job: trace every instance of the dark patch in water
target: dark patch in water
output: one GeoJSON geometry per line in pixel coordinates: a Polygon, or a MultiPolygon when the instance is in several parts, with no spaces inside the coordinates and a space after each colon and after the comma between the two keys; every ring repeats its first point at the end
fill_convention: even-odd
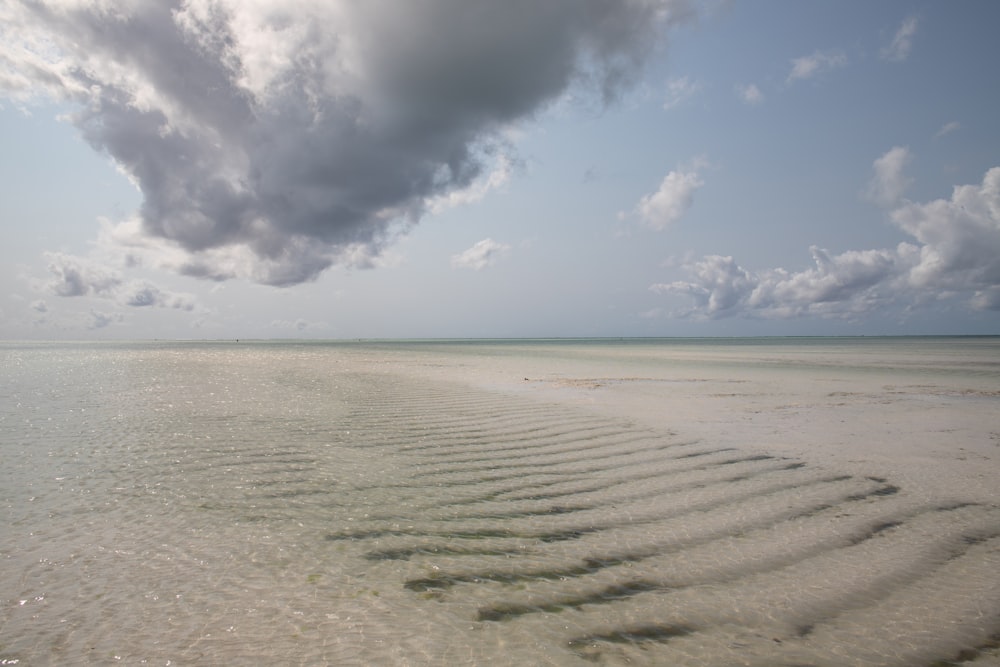
{"type": "Polygon", "coordinates": [[[396,560],[407,560],[415,555],[453,555],[464,556],[468,555],[483,556],[503,556],[523,552],[521,548],[498,549],[480,549],[445,546],[426,546],[372,551],[365,554],[364,559],[371,561],[396,560]]]}
{"type": "Polygon", "coordinates": [[[773,456],[761,454],[752,456],[726,460],[715,464],[720,466],[725,465],[730,465],[738,463],[771,460],[775,458],[773,456]]]}
{"type": "Polygon", "coordinates": [[[423,591],[437,589],[445,589],[461,583],[474,583],[495,582],[507,584],[525,580],[558,580],[570,577],[577,577],[590,573],[589,568],[580,566],[553,570],[536,570],[528,572],[502,572],[496,571],[471,574],[452,575],[442,574],[424,578],[407,580],[404,584],[405,588],[415,591],[423,591]]]}
{"type": "Polygon", "coordinates": [[[503,621],[526,614],[542,612],[557,613],[567,609],[579,608],[585,605],[605,604],[624,599],[645,592],[661,590],[661,586],[654,582],[646,581],[635,581],[622,584],[610,585],[593,594],[584,596],[570,597],[534,605],[524,605],[514,604],[493,606],[480,609],[478,613],[478,621],[503,621]]]}
{"type": "Polygon", "coordinates": [[[720,448],[722,449],[717,449],[690,453],[676,456],[671,458],[679,460],[704,456],[729,451],[734,451],[734,448],[720,448]]]}
{"type": "Polygon", "coordinates": [[[983,651],[991,651],[1000,648],[1000,633],[995,633],[988,638],[984,643],[971,648],[962,649],[951,659],[937,660],[929,664],[929,667],[956,667],[976,661],[981,655],[983,651]]]}
{"type": "Polygon", "coordinates": [[[856,545],[866,541],[885,531],[899,526],[904,523],[901,521],[886,521],[873,526],[866,532],[857,536],[850,540],[850,545],[856,545]]]}
{"type": "Polygon", "coordinates": [[[696,631],[692,628],[681,625],[648,624],[644,625],[629,627],[603,634],[594,634],[570,640],[569,645],[575,648],[585,649],[598,642],[621,644],[639,644],[651,642],[665,643],[675,638],[690,635],[696,631]]]}
{"type": "Polygon", "coordinates": [[[592,505],[579,505],[575,506],[556,505],[532,510],[515,511],[502,513],[475,513],[463,514],[452,517],[446,517],[438,520],[443,522],[487,519],[492,520],[511,520],[521,518],[540,516],[548,516],[562,514],[567,514],[579,511],[595,510],[598,506],[592,505]]]}
{"type": "Polygon", "coordinates": [[[902,521],[888,521],[877,525],[872,529],[871,534],[874,535],[889,529],[902,525],[902,521]]]}
{"type": "Polygon", "coordinates": [[[892,484],[882,486],[874,490],[864,493],[855,494],[851,495],[846,498],[847,501],[857,501],[866,499],[872,497],[883,497],[895,494],[899,492],[900,488],[892,484]]]}

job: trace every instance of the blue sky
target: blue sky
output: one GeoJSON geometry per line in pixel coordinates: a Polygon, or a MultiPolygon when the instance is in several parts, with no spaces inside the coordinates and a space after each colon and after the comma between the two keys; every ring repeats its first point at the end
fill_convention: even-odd
{"type": "Polygon", "coordinates": [[[965,334],[1000,334],[1000,40],[1000,4],[993,2],[720,2],[553,0],[549,3],[425,0],[408,4],[210,0],[116,3],[76,0],[31,5],[15,1],[0,8],[0,313],[0,337],[21,339],[164,338],[270,338],[965,334]]]}

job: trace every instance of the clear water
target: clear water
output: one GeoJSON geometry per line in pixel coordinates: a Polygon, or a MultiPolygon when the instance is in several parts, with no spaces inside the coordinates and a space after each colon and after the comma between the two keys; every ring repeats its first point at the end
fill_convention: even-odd
{"type": "Polygon", "coordinates": [[[322,343],[0,343],[0,664],[205,664],[458,665],[695,664],[932,665],[937,660],[992,659],[1000,633],[1000,508],[994,503],[932,502],[891,480],[846,473],[796,460],[684,439],[681,414],[677,436],[569,405],[541,400],[492,377],[496,368],[585,368],[595,374],[640,375],[663,363],[723,369],[744,364],[799,370],[836,366],[844,372],[959,376],[984,392],[1000,388],[1000,342],[988,339],[784,339],[712,341],[493,341],[322,343]]]}

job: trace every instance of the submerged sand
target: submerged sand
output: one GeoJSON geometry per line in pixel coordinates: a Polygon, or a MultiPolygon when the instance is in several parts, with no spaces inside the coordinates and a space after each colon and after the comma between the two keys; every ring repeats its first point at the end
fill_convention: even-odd
{"type": "Polygon", "coordinates": [[[5,463],[0,561],[0,663],[27,664],[645,665],[899,667],[1000,664],[1000,340],[921,339],[873,341],[600,342],[151,344],[10,349],[0,448],[5,463]]]}
{"type": "MultiPolygon", "coordinates": [[[[462,357],[462,364],[421,372],[551,405],[556,404],[656,432],[690,450],[688,454],[664,453],[673,465],[654,478],[659,488],[690,487],[697,490],[697,501],[683,493],[658,497],[638,534],[603,535],[596,556],[567,548],[566,562],[626,564],[632,571],[615,574],[596,568],[584,593],[573,567],[564,567],[568,584],[550,584],[551,592],[500,592],[505,601],[480,608],[480,618],[505,624],[536,614],[589,628],[568,641],[583,659],[603,664],[904,665],[1000,665],[1000,381],[996,341],[983,345],[938,341],[925,348],[903,342],[893,345],[803,348],[799,345],[750,347],[550,347],[462,357]],[[701,479],[684,459],[742,468],[735,475],[701,479]],[[804,475],[787,488],[768,480],[776,467],[804,475]],[[669,514],[694,502],[674,520],[669,514]]],[[[480,571],[458,580],[466,582],[493,578],[480,571]]],[[[623,445],[618,452],[625,461],[635,453],[623,445]]],[[[609,489],[606,501],[614,507],[617,494],[609,489]]]]}

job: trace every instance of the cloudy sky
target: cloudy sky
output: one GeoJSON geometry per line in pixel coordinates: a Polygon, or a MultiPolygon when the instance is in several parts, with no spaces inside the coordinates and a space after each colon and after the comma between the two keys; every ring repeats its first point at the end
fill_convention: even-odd
{"type": "Polygon", "coordinates": [[[1000,2],[741,0],[412,0],[3,0],[0,17],[0,338],[269,338],[964,334],[1000,334],[1000,38],[1000,2]]]}

